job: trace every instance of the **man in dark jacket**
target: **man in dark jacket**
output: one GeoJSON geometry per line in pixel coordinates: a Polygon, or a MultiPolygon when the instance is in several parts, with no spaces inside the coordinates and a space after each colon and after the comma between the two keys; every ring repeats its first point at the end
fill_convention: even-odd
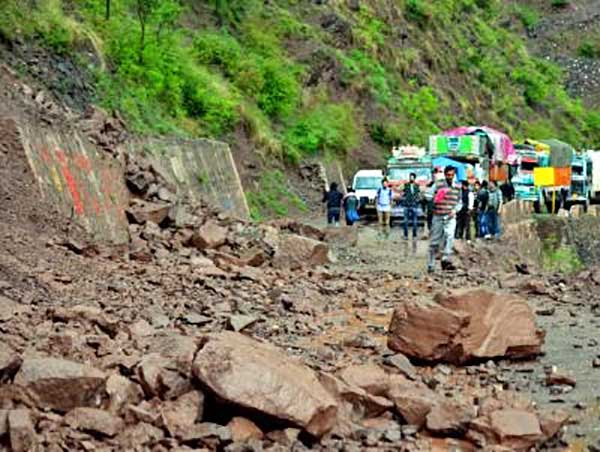
{"type": "Polygon", "coordinates": [[[421,198],[420,189],[416,182],[416,173],[411,173],[409,177],[409,182],[405,184],[402,199],[402,204],[404,208],[404,219],[403,223],[404,231],[404,239],[408,241],[408,227],[409,221],[412,221],[412,235],[413,239],[417,239],[418,219],[418,206],[421,198]]]}
{"type": "Polygon", "coordinates": [[[329,225],[339,226],[340,220],[340,216],[342,205],[343,197],[342,193],[338,191],[338,187],[337,183],[333,182],[330,185],[330,189],[324,193],[323,200],[327,207],[327,221],[329,225]]]}

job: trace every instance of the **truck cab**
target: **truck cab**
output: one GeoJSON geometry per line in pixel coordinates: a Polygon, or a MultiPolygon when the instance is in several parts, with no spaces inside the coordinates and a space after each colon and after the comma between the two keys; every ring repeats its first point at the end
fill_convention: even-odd
{"type": "MultiPolygon", "coordinates": [[[[391,215],[392,221],[403,219],[404,215],[404,209],[402,205],[402,195],[404,185],[409,182],[411,172],[416,174],[416,182],[423,194],[427,186],[431,180],[433,167],[431,159],[424,149],[411,146],[407,146],[403,148],[396,148],[392,150],[393,155],[388,161],[386,176],[396,194],[392,209],[391,215]]],[[[417,207],[417,214],[420,221],[424,220],[424,213],[420,205],[417,207]]]]}
{"type": "Polygon", "coordinates": [[[384,175],[382,170],[359,170],[354,176],[352,183],[352,187],[355,191],[355,193],[360,202],[359,213],[363,215],[376,213],[376,207],[375,200],[378,190],[381,186],[384,175]]]}
{"type": "Polygon", "coordinates": [[[571,167],[571,181],[566,200],[567,208],[578,203],[583,205],[586,212],[590,202],[592,185],[592,160],[585,154],[574,154],[571,167]]]}
{"type": "Polygon", "coordinates": [[[511,180],[515,191],[515,198],[518,200],[528,201],[536,203],[540,202],[542,194],[540,189],[534,185],[534,169],[541,166],[540,154],[536,151],[535,146],[527,144],[516,144],[515,149],[517,153],[517,162],[516,171],[511,180]]]}

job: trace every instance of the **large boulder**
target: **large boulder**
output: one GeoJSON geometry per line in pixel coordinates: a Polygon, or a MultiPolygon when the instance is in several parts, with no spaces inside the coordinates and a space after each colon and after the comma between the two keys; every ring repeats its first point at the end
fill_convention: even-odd
{"type": "Polygon", "coordinates": [[[21,367],[14,380],[15,384],[26,387],[35,394],[41,407],[45,407],[65,412],[77,407],[97,407],[102,400],[102,396],[105,391],[106,375],[101,371],[91,367],[67,360],[54,358],[32,358],[24,360],[21,367]]]}
{"type": "Polygon", "coordinates": [[[226,243],[227,237],[227,229],[218,225],[218,224],[212,221],[208,221],[196,230],[193,234],[190,240],[190,245],[201,250],[216,248],[226,243]]]}
{"type": "Polygon", "coordinates": [[[536,329],[534,314],[524,299],[514,295],[498,293],[483,289],[463,290],[437,295],[434,302],[407,301],[401,304],[394,312],[388,332],[388,345],[390,349],[421,360],[461,363],[473,360],[501,357],[522,358],[538,355],[544,342],[544,332],[536,329]]]}
{"type": "Polygon", "coordinates": [[[280,234],[275,253],[273,257],[273,264],[277,267],[295,268],[304,266],[317,265],[322,265],[330,263],[329,254],[329,248],[326,243],[310,238],[292,234],[280,234]]]}
{"type": "Polygon", "coordinates": [[[328,432],[336,422],[337,403],[321,384],[313,371],[286,356],[282,351],[272,345],[257,341],[238,333],[223,332],[209,335],[204,346],[198,353],[193,364],[193,373],[202,383],[224,400],[302,427],[312,435],[319,437],[328,432]]]}
{"type": "Polygon", "coordinates": [[[151,222],[157,224],[161,224],[168,216],[171,206],[170,204],[161,204],[143,201],[141,200],[135,200],[126,210],[128,220],[132,223],[143,225],[147,222],[151,222]]]}

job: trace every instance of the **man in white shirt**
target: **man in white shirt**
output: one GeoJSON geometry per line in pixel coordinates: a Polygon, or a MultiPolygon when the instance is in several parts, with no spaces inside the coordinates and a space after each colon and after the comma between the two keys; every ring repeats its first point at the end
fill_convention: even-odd
{"type": "Polygon", "coordinates": [[[382,186],[378,189],[376,197],[376,206],[379,223],[382,229],[383,237],[389,237],[390,227],[390,221],[392,206],[393,193],[386,178],[382,179],[382,186]]]}

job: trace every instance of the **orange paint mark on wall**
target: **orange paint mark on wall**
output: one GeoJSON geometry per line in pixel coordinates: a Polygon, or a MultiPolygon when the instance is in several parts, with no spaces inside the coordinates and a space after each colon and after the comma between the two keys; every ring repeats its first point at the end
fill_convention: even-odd
{"type": "Polygon", "coordinates": [[[86,155],[81,154],[74,156],[74,162],[77,167],[83,171],[88,174],[92,171],[92,167],[91,163],[89,159],[86,155]]]}
{"type": "Polygon", "coordinates": [[[76,182],[68,166],[64,165],[62,168],[62,173],[72,197],[74,206],[74,212],[81,216],[84,212],[83,204],[81,198],[76,182]]]}

